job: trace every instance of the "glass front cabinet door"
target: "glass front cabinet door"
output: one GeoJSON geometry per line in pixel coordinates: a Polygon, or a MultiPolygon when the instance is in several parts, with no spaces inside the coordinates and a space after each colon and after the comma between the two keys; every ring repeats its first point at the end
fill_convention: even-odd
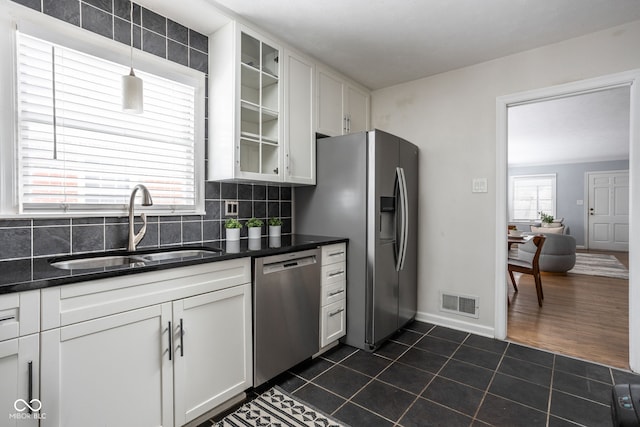
{"type": "Polygon", "coordinates": [[[209,86],[210,90],[208,180],[240,179],[270,181],[281,181],[282,122],[281,118],[282,102],[280,47],[247,28],[235,22],[231,22],[210,37],[209,74],[209,86]]]}
{"type": "Polygon", "coordinates": [[[239,169],[241,173],[251,173],[267,175],[279,175],[280,122],[279,117],[280,106],[279,59],[279,49],[268,44],[248,34],[241,32],[240,44],[241,48],[240,97],[240,112],[239,169]]]}

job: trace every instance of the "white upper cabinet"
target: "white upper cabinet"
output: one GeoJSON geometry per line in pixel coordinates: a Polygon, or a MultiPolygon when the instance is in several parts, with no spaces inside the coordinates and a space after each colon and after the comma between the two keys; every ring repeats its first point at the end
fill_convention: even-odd
{"type": "Polygon", "coordinates": [[[316,173],[315,156],[315,132],[332,136],[368,130],[369,126],[369,110],[370,96],[367,91],[326,68],[319,68],[315,61],[278,43],[234,20],[209,37],[209,121],[208,180],[235,180],[262,181],[306,185],[314,185],[316,173]]]}
{"type": "Polygon", "coordinates": [[[231,22],[210,37],[210,116],[208,180],[242,180],[280,182],[299,184],[315,184],[315,139],[314,130],[315,109],[314,91],[315,63],[302,55],[284,49],[277,43],[236,22],[231,22]]]}
{"type": "Polygon", "coordinates": [[[326,69],[318,67],[317,76],[317,99],[318,105],[317,132],[330,136],[334,136],[369,130],[369,113],[370,95],[365,91],[359,88],[326,69]]]}
{"type": "Polygon", "coordinates": [[[369,130],[369,115],[370,95],[353,86],[348,85],[346,88],[347,95],[345,100],[346,104],[346,111],[347,133],[354,133],[369,130]]]}
{"type": "Polygon", "coordinates": [[[343,107],[343,81],[322,69],[318,69],[317,87],[318,111],[318,132],[327,135],[332,136],[343,135],[345,126],[343,107]]]}
{"type": "Polygon", "coordinates": [[[285,169],[284,181],[292,183],[301,184],[315,184],[315,107],[314,87],[315,73],[315,64],[309,58],[285,49],[284,56],[284,89],[285,157],[284,161],[285,169]]]}
{"type": "Polygon", "coordinates": [[[275,43],[232,21],[210,37],[210,88],[209,149],[208,180],[241,179],[267,181],[282,181],[282,122],[281,118],[282,104],[281,66],[280,61],[281,48],[275,43]]]}

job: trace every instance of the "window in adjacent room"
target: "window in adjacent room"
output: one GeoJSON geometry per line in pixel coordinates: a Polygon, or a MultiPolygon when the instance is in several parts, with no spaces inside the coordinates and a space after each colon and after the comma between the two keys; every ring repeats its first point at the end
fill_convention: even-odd
{"type": "Polygon", "coordinates": [[[542,174],[540,175],[530,175],[512,176],[510,179],[510,221],[516,222],[521,221],[532,221],[540,218],[540,210],[555,217],[556,181],[556,174],[542,174]]]}

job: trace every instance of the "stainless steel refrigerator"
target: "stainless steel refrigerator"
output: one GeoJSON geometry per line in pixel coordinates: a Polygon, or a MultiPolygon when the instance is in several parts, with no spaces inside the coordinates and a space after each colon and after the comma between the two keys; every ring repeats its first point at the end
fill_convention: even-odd
{"type": "Polygon", "coordinates": [[[348,237],[347,280],[347,344],[370,351],[376,348],[401,327],[415,318],[417,302],[418,147],[398,137],[379,130],[334,137],[317,139],[317,186],[295,188],[295,233],[348,237]]]}

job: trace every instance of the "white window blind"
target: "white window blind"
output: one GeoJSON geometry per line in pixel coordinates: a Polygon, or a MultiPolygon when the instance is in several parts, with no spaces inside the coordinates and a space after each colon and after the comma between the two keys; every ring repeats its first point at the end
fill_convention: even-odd
{"type": "Polygon", "coordinates": [[[138,116],[121,112],[121,76],[128,73],[128,67],[17,32],[18,137],[19,203],[22,211],[74,211],[117,210],[128,204],[130,190],[138,183],[145,184],[152,193],[155,209],[172,211],[193,210],[196,205],[195,87],[136,70],[144,83],[144,113],[138,116]]]}
{"type": "Polygon", "coordinates": [[[556,175],[530,175],[528,176],[515,176],[511,177],[511,221],[519,221],[534,220],[540,218],[539,211],[555,216],[556,175]]]}

